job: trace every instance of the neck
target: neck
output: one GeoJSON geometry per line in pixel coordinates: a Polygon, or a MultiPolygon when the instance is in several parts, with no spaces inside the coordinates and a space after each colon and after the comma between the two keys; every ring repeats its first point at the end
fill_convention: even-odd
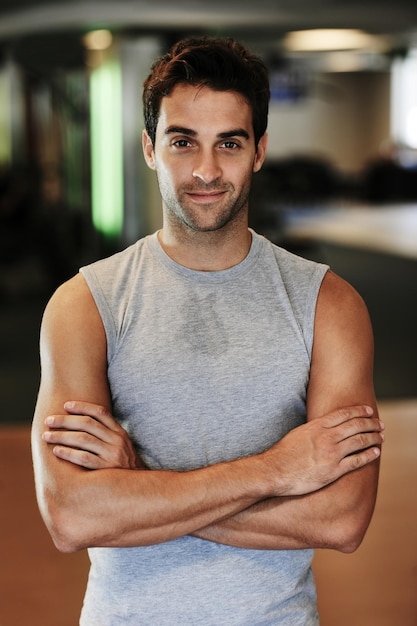
{"type": "Polygon", "coordinates": [[[170,258],[179,264],[190,269],[201,271],[218,271],[230,268],[242,262],[249,252],[252,238],[251,234],[247,227],[230,232],[223,229],[218,231],[204,232],[177,233],[165,225],[157,236],[163,249],[170,258]]]}

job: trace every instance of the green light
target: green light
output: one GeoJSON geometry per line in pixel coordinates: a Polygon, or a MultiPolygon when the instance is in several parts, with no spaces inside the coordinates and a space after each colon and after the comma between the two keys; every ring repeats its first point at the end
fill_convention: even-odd
{"type": "Polygon", "coordinates": [[[92,215],[94,227],[108,237],[112,238],[120,235],[123,227],[123,166],[121,80],[121,72],[120,65],[116,59],[112,58],[93,70],[90,79],[91,137],[92,183],[92,215]]]}
{"type": "Polygon", "coordinates": [[[0,164],[10,164],[12,159],[12,150],[11,125],[10,91],[9,88],[7,71],[3,70],[0,74],[0,164]]]}

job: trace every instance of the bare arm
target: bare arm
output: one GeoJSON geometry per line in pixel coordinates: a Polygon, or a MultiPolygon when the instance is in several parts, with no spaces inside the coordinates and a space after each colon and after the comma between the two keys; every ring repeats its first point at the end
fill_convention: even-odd
{"type": "MultiPolygon", "coordinates": [[[[197,532],[198,536],[218,542],[244,547],[264,549],[333,548],[349,553],[357,548],[363,538],[372,516],[376,498],[379,466],[379,461],[370,464],[313,493],[295,497],[282,497],[265,500],[224,521],[197,532]]],[[[310,421],[337,408],[359,403],[363,403],[373,407],[375,418],[377,414],[373,385],[373,340],[371,327],[366,307],[352,287],[329,271],[323,282],[317,305],[315,336],[310,380],[308,392],[307,417],[310,421]]]]}
{"type": "MultiPolygon", "coordinates": [[[[83,461],[77,463],[73,459],[87,456],[92,437],[82,425],[75,430],[78,444],[68,443],[68,431],[61,431],[59,420],[74,419],[62,414],[64,403],[70,398],[80,398],[86,402],[101,406],[101,414],[109,416],[110,398],[106,374],[106,341],[100,318],[90,293],[82,277],[78,276],[58,291],[46,309],[42,328],[41,343],[42,379],[33,427],[33,454],[38,498],[41,512],[55,542],[60,549],[70,551],[89,546],[129,546],[156,543],[194,532],[231,517],[264,499],[281,495],[298,495],[312,492],[333,481],[343,474],[370,462],[377,452],[375,448],[381,441],[377,421],[367,418],[363,407],[353,408],[348,415],[334,414],[327,418],[304,426],[305,434],[298,428],[264,454],[189,472],[152,471],[144,469],[132,458],[123,469],[105,464],[106,469],[90,472],[83,461]],[[45,418],[55,415],[50,435],[44,438],[45,418]],[[61,455],[62,446],[67,449],[67,454],[61,455]]],[[[115,425],[111,436],[124,440],[115,425]]],[[[132,453],[126,445],[127,457],[132,453]]]]}

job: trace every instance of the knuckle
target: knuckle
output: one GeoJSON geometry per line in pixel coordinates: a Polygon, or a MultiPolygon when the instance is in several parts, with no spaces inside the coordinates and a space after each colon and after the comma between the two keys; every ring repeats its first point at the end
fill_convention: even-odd
{"type": "Polygon", "coordinates": [[[351,416],[349,411],[348,408],[344,407],[337,409],[337,414],[339,418],[343,421],[349,420],[351,416]]]}
{"type": "Polygon", "coordinates": [[[81,417],[80,415],[80,426],[83,428],[88,428],[92,421],[92,418],[86,415],[82,415],[81,417]]]}
{"type": "Polygon", "coordinates": [[[124,444],[125,437],[124,436],[124,431],[122,432],[119,431],[115,432],[113,436],[114,436],[116,443],[116,445],[120,446],[124,444]]]}
{"type": "Polygon", "coordinates": [[[359,454],[358,454],[351,456],[351,458],[352,470],[357,469],[363,466],[364,464],[362,456],[359,454]]]}
{"type": "Polygon", "coordinates": [[[91,440],[91,438],[89,434],[85,432],[80,432],[79,435],[79,439],[81,444],[84,445],[88,444],[91,440]]]}
{"type": "Polygon", "coordinates": [[[90,453],[86,451],[80,451],[79,456],[79,460],[81,465],[85,467],[92,467],[92,458],[90,453]]]}
{"type": "Polygon", "coordinates": [[[98,417],[104,417],[108,415],[108,412],[106,407],[102,405],[97,405],[97,413],[98,417]]]}
{"type": "Polygon", "coordinates": [[[362,426],[363,426],[361,421],[360,418],[356,417],[355,417],[351,419],[351,424],[355,430],[356,431],[357,431],[361,430],[362,426]]]}
{"type": "Polygon", "coordinates": [[[362,434],[357,435],[357,440],[361,449],[365,448],[369,445],[368,438],[365,433],[360,433],[362,434]]]}
{"type": "Polygon", "coordinates": [[[119,467],[125,467],[126,465],[125,459],[124,455],[120,452],[116,455],[115,462],[116,466],[119,467]]]}

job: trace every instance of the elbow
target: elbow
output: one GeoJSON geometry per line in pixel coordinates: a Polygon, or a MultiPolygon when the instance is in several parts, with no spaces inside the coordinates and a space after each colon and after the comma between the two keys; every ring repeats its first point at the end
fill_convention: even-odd
{"type": "Polygon", "coordinates": [[[73,542],[69,542],[67,538],[62,536],[55,533],[52,537],[53,542],[55,546],[61,553],[68,554],[72,554],[80,550],[82,548],[77,547],[73,542]]]}
{"type": "Polygon", "coordinates": [[[54,523],[49,529],[51,537],[56,548],[61,552],[67,554],[71,554],[79,551],[85,548],[84,543],[77,537],[62,523],[54,523]]]}
{"type": "Polygon", "coordinates": [[[338,527],[334,533],[332,539],[332,548],[342,553],[347,554],[355,552],[361,544],[365,536],[370,520],[370,519],[357,519],[346,520],[341,524],[338,527]]]}
{"type": "Polygon", "coordinates": [[[347,534],[335,545],[335,549],[342,553],[346,554],[350,554],[354,552],[358,549],[361,544],[364,537],[365,533],[360,533],[356,532],[358,533],[353,533],[347,534]]]}
{"type": "MultiPolygon", "coordinates": [[[[337,504],[333,510],[332,519],[329,524],[332,544],[329,547],[342,553],[349,554],[355,552],[361,544],[366,534],[373,515],[376,499],[377,476],[374,474],[372,482],[368,481],[363,481],[361,485],[353,490],[343,490],[337,504]]],[[[372,464],[373,468],[368,466],[368,472],[375,472],[376,465],[372,464]]],[[[351,480],[355,480],[352,476],[351,480]]]]}
{"type": "Polygon", "coordinates": [[[44,499],[40,507],[41,514],[44,522],[55,546],[60,552],[69,554],[74,553],[87,547],[86,541],[81,532],[81,525],[72,512],[65,509],[63,505],[58,503],[52,499],[44,499]]]}

